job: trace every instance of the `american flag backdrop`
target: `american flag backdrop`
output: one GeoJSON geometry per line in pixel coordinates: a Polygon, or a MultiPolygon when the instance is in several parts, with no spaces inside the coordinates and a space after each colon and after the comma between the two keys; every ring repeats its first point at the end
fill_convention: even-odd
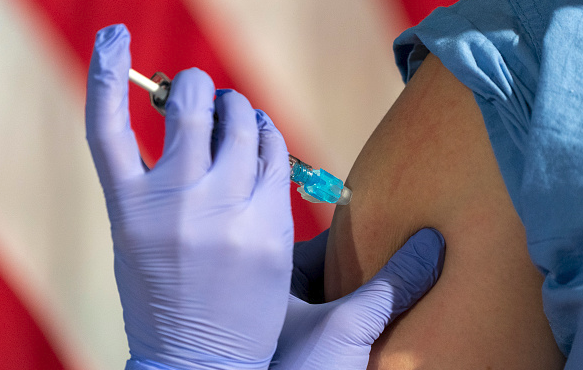
{"type": "MultiPolygon", "coordinates": [[[[232,87],[246,95],[254,106],[268,112],[286,139],[290,152],[316,167],[322,167],[344,180],[364,143],[404,86],[393,62],[392,41],[404,29],[416,23],[438,5],[450,5],[453,0],[165,0],[0,0],[0,71],[3,83],[0,89],[0,289],[0,369],[123,369],[128,354],[120,305],[114,280],[112,248],[104,200],[85,140],[84,127],[85,79],[96,30],[113,23],[125,23],[132,33],[132,68],[148,76],[159,70],[172,77],[180,70],[195,66],[208,72],[219,88],[232,87]]],[[[130,89],[131,120],[146,162],[152,166],[161,153],[163,138],[163,118],[149,106],[148,94],[133,85],[130,89]]],[[[330,222],[334,206],[308,204],[291,189],[297,241],[307,239],[321,232],[330,222]]]]}

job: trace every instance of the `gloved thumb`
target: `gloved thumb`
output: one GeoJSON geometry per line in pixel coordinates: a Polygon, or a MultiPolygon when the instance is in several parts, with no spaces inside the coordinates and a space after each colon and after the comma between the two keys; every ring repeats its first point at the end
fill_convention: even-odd
{"type": "Polygon", "coordinates": [[[443,266],[445,250],[445,243],[441,234],[436,229],[423,229],[410,238],[406,243],[371,280],[350,295],[350,304],[355,306],[353,312],[358,312],[361,328],[367,328],[361,332],[367,337],[360,339],[371,345],[391,321],[414,304],[436,283],[443,266]]]}

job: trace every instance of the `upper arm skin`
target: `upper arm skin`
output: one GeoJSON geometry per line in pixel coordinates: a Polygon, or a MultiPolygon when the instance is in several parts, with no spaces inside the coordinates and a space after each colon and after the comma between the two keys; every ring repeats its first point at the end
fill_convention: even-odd
{"type": "Polygon", "coordinates": [[[369,369],[561,369],[565,361],[555,343],[543,312],[540,288],[543,280],[528,257],[524,229],[513,207],[495,160],[481,114],[472,93],[449,72],[436,57],[430,54],[372,135],[354,164],[346,183],[353,191],[353,198],[349,206],[338,206],[335,212],[328,242],[325,272],[326,300],[332,300],[351,292],[374,275],[412,234],[423,227],[434,227],[443,233],[447,246],[443,272],[435,287],[408,312],[386,330],[373,347],[369,369]]]}

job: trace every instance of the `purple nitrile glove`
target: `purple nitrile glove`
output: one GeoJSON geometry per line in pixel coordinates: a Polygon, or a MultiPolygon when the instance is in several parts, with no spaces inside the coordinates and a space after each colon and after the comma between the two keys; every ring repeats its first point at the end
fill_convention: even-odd
{"type": "Polygon", "coordinates": [[[184,70],[174,79],[166,107],[166,132],[163,156],[150,172],[143,168],[134,134],[131,129],[128,108],[128,72],[130,68],[129,33],[122,24],[102,29],[97,35],[88,77],[86,115],[87,138],[105,195],[114,245],[115,273],[124,314],[125,327],[132,359],[127,364],[127,369],[267,369],[283,324],[287,305],[292,266],[293,226],[290,202],[288,153],[283,139],[266,114],[253,109],[245,97],[232,90],[216,90],[209,76],[197,69],[184,70]],[[211,138],[214,125],[213,114],[218,116],[216,150],[211,156],[211,138]]]}
{"type": "MultiPolygon", "coordinates": [[[[325,304],[311,304],[291,295],[285,322],[270,369],[275,370],[363,370],[367,368],[371,346],[391,321],[411,306],[435,284],[443,266],[444,250],[444,240],[440,233],[432,229],[423,229],[409,239],[406,243],[372,279],[354,292],[340,299],[325,304]]],[[[318,246],[323,241],[315,239],[314,245],[318,246]]],[[[309,269],[310,273],[306,276],[318,276],[309,269]]]]}
{"type": "Polygon", "coordinates": [[[302,300],[312,304],[324,302],[324,267],[327,241],[329,233],[329,228],[310,240],[295,243],[294,247],[293,262],[293,269],[290,294],[302,300]]]}

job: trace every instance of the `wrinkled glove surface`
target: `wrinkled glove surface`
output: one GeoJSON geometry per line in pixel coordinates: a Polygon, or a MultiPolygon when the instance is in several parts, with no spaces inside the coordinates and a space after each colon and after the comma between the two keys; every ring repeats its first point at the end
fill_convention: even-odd
{"type": "Polygon", "coordinates": [[[164,368],[191,369],[266,369],[273,354],[286,312],[292,264],[293,232],[289,190],[290,185],[288,155],[284,140],[267,115],[253,109],[245,97],[232,90],[216,90],[208,75],[197,69],[184,70],[175,77],[166,106],[166,130],[163,156],[150,172],[142,166],[128,111],[128,74],[131,64],[129,49],[130,36],[124,25],[114,25],[101,30],[97,35],[88,77],[86,115],[87,138],[105,195],[114,245],[115,273],[124,314],[125,327],[132,359],[128,362],[127,369],[146,369],[158,363],[164,368]],[[216,149],[211,150],[211,138],[214,128],[217,140],[216,149]]]}
{"type": "Polygon", "coordinates": [[[305,298],[320,301],[323,260],[325,253],[322,252],[327,240],[327,232],[322,233],[311,241],[296,245],[294,255],[294,275],[286,319],[270,369],[277,370],[366,370],[368,363],[371,346],[389,324],[401,313],[409,308],[435,284],[443,266],[445,243],[440,233],[432,229],[423,229],[409,239],[406,243],[371,280],[354,292],[335,301],[321,304],[311,304],[301,299],[305,298]]]}

